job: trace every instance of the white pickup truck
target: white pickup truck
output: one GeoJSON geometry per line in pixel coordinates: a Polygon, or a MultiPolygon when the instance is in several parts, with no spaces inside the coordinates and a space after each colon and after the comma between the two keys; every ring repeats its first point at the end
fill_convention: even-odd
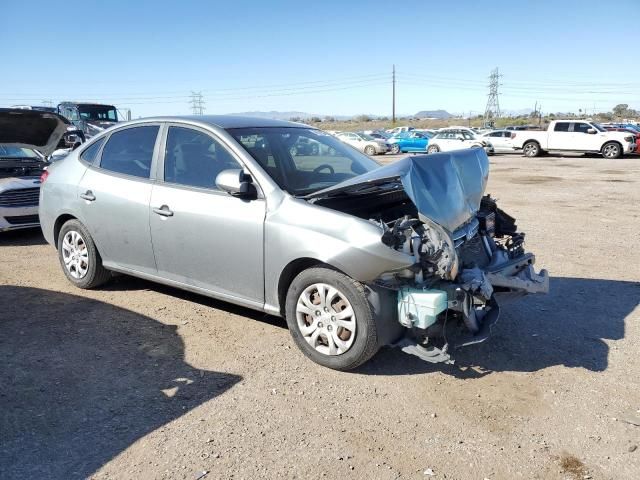
{"type": "Polygon", "coordinates": [[[547,131],[514,131],[516,137],[512,137],[513,146],[514,150],[522,150],[526,157],[535,157],[548,151],[569,152],[579,152],[600,153],[606,158],[616,159],[625,154],[634,153],[636,146],[636,139],[634,135],[626,132],[608,131],[598,124],[589,121],[579,120],[557,120],[550,123],[547,131]]]}

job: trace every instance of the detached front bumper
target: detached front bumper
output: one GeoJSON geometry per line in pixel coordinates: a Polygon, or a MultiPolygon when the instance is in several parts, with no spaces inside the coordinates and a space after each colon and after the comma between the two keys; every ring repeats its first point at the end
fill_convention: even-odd
{"type": "MultiPolygon", "coordinates": [[[[499,319],[502,305],[511,300],[533,293],[549,293],[549,274],[544,268],[537,274],[534,268],[535,258],[533,254],[527,253],[519,257],[485,269],[476,268],[464,270],[460,274],[458,283],[444,282],[435,288],[447,292],[447,311],[440,314],[445,319],[443,324],[434,324],[432,328],[440,329],[444,333],[449,312],[462,320],[466,328],[464,332],[452,341],[453,348],[459,348],[484,342],[492,335],[493,329],[499,319]]],[[[438,347],[430,340],[420,343],[413,338],[405,337],[395,345],[405,352],[432,363],[454,363],[449,352],[449,344],[445,343],[443,347],[438,347]]]]}

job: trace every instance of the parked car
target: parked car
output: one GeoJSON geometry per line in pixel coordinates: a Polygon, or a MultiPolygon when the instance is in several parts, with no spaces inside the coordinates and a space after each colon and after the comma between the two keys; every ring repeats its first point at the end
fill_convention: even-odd
{"type": "Polygon", "coordinates": [[[398,153],[415,152],[426,152],[428,147],[430,137],[428,134],[421,132],[414,131],[399,134],[390,138],[387,142],[390,147],[391,153],[398,154],[398,153]]]}
{"type": "Polygon", "coordinates": [[[393,136],[401,133],[405,133],[414,130],[415,128],[411,126],[401,126],[390,129],[388,129],[385,131],[393,136]]]}
{"type": "MultiPolygon", "coordinates": [[[[73,286],[95,288],[110,280],[112,271],[130,274],[285,317],[295,343],[313,362],[346,371],[367,361],[382,345],[399,344],[404,351],[429,361],[449,361],[444,325],[459,323],[469,334],[459,338],[459,346],[485,341],[495,324],[503,297],[548,291],[548,272],[534,272],[535,255],[524,252],[524,234],[517,232],[515,220],[498,207],[492,197],[484,195],[490,162],[482,149],[405,158],[384,167],[323,131],[289,122],[229,116],[146,118],[113,127],[51,166],[41,188],[40,215],[44,238],[57,249],[62,271],[73,286]],[[310,156],[296,162],[289,150],[302,137],[336,150],[334,157],[310,156]]],[[[246,335],[259,335],[247,328],[246,335]]]]}
{"type": "Polygon", "coordinates": [[[117,109],[113,105],[77,102],[61,102],[57,107],[58,113],[67,119],[81,131],[86,139],[91,137],[116,124],[119,120],[117,109]]]}
{"type": "Polygon", "coordinates": [[[429,153],[435,153],[470,148],[482,148],[489,156],[495,152],[492,144],[488,140],[478,137],[472,130],[465,128],[449,128],[445,129],[441,129],[430,141],[427,151],[429,153]]]}
{"type": "Polygon", "coordinates": [[[522,150],[526,157],[535,157],[548,151],[569,152],[600,153],[606,158],[615,159],[635,151],[636,145],[634,135],[623,132],[608,131],[597,123],[581,120],[557,120],[551,122],[547,131],[518,131],[513,141],[515,150],[522,150]]]}
{"type": "Polygon", "coordinates": [[[388,140],[392,135],[384,131],[380,130],[364,130],[366,131],[358,132],[359,133],[363,133],[368,135],[374,138],[384,140],[388,140]]]}
{"type": "Polygon", "coordinates": [[[513,142],[513,138],[515,138],[515,134],[513,130],[497,130],[486,133],[480,137],[486,140],[492,144],[496,152],[514,152],[513,142]]]}
{"type": "Polygon", "coordinates": [[[67,131],[67,124],[57,114],[44,111],[27,109],[0,109],[0,231],[35,227],[39,225],[38,206],[41,177],[48,165],[47,156],[53,152],[67,131]]]}
{"type": "Polygon", "coordinates": [[[346,132],[337,133],[337,138],[349,145],[368,155],[372,156],[378,154],[385,154],[389,149],[386,140],[375,138],[364,133],[346,132]]]}

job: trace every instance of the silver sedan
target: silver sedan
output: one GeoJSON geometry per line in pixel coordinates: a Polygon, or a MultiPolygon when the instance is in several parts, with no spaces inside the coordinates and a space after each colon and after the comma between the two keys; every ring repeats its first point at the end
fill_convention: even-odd
{"type": "Polygon", "coordinates": [[[534,255],[526,253],[512,218],[502,212],[491,198],[483,195],[488,175],[488,159],[481,149],[407,158],[384,167],[325,132],[295,123],[229,116],[149,118],[119,125],[100,135],[51,166],[40,192],[40,220],[46,240],[57,248],[62,270],[70,282],[81,288],[95,288],[110,280],[113,271],[133,275],[285,317],[295,343],[311,360],[331,368],[349,370],[367,361],[381,346],[393,344],[428,361],[449,361],[443,325],[459,322],[468,332],[461,345],[485,340],[499,313],[500,295],[547,291],[548,276],[533,270],[534,255]]]}

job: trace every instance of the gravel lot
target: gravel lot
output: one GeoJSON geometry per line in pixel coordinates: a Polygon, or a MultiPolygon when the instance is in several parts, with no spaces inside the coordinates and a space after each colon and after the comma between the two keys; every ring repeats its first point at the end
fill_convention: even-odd
{"type": "Polygon", "coordinates": [[[55,252],[35,230],[0,235],[0,479],[142,478],[195,479],[243,478],[466,479],[638,479],[640,471],[640,158],[615,161],[577,156],[528,159],[514,155],[493,156],[489,190],[527,233],[527,247],[552,274],[551,295],[531,297],[505,308],[494,337],[484,344],[457,351],[455,366],[432,365],[388,348],[354,373],[340,373],[312,364],[295,348],[282,320],[199,296],[123,276],[99,291],[75,290],[63,277],[55,252]]]}

